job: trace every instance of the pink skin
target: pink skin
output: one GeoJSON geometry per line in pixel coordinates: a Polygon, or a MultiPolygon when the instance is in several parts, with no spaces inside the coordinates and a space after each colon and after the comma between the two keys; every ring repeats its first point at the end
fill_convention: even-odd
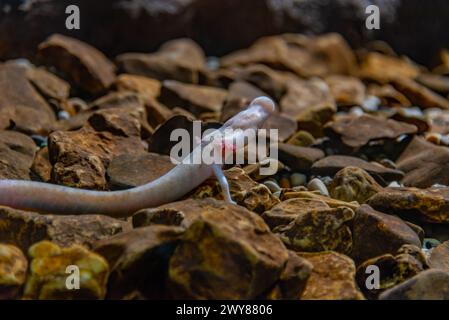
{"type": "MultiPolygon", "coordinates": [[[[225,199],[232,203],[224,176],[216,165],[196,164],[189,164],[181,163],[166,174],[158,179],[141,186],[132,189],[121,191],[108,192],[85,190],[38,182],[14,180],[0,180],[0,205],[8,206],[13,208],[51,214],[68,215],[91,214],[102,214],[117,217],[126,217],[141,209],[153,207],[178,200],[203,182],[215,173],[223,188],[225,199]]],[[[219,130],[230,128],[236,129],[259,128],[275,109],[273,101],[265,97],[260,97],[252,101],[248,108],[231,118],[219,130]]],[[[201,152],[201,148],[195,148],[192,153],[201,152]]],[[[224,149],[231,146],[223,145],[224,149]]]]}

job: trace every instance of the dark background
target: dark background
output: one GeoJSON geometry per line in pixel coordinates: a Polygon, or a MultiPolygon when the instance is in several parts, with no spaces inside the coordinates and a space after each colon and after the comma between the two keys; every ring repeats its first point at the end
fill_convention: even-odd
{"type": "Polygon", "coordinates": [[[439,48],[449,47],[449,0],[443,0],[0,0],[0,60],[21,57],[33,57],[37,44],[53,33],[61,33],[84,40],[111,56],[130,51],[148,52],[153,51],[162,43],[170,39],[182,37],[191,37],[201,45],[209,55],[222,55],[231,51],[248,46],[256,39],[262,36],[287,32],[297,32],[309,34],[316,34],[333,31],[341,33],[355,48],[373,39],[386,40],[400,54],[406,54],[416,61],[430,66],[439,48]],[[371,4],[379,5],[381,12],[381,29],[374,32],[365,29],[365,8],[371,4]],[[66,30],[65,25],[65,8],[71,4],[79,5],[81,12],[81,30],[66,30]]]}

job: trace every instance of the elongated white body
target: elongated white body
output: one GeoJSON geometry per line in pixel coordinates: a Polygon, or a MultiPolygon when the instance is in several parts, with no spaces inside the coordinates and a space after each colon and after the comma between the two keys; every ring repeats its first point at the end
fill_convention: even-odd
{"type": "MultiPolygon", "coordinates": [[[[181,163],[166,174],[158,179],[141,186],[122,191],[95,191],[79,189],[38,182],[15,180],[0,180],[0,205],[43,213],[66,215],[91,214],[103,214],[115,217],[126,217],[141,209],[153,207],[177,200],[198,186],[214,173],[214,165],[181,163]]],[[[262,97],[254,100],[248,108],[227,121],[222,128],[259,128],[274,109],[274,103],[268,98],[262,97]]],[[[201,148],[197,147],[192,153],[201,152],[201,148]]],[[[221,184],[223,179],[219,179],[221,184]]]]}

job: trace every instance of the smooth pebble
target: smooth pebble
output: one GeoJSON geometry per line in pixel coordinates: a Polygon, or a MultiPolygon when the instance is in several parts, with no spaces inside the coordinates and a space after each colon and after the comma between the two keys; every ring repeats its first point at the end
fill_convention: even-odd
{"type": "Polygon", "coordinates": [[[316,178],[314,178],[309,182],[307,186],[310,191],[319,191],[320,193],[321,194],[325,196],[329,196],[329,194],[328,190],[326,186],[320,179],[316,178]]]}

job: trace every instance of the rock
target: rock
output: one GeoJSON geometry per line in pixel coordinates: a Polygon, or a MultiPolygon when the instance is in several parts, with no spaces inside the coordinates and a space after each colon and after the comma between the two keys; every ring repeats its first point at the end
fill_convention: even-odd
{"type": "Polygon", "coordinates": [[[277,100],[280,100],[286,91],[288,81],[292,81],[298,78],[294,74],[287,72],[278,71],[270,68],[264,65],[257,64],[255,65],[249,65],[245,67],[238,70],[237,71],[236,79],[250,83],[256,86],[277,100]]]}
{"type": "Polygon", "coordinates": [[[381,300],[449,300],[449,273],[439,270],[435,270],[431,269],[420,273],[414,277],[393,288],[382,293],[379,298],[381,300]]]}
{"type": "Polygon", "coordinates": [[[381,105],[392,107],[411,107],[412,105],[410,101],[401,93],[394,88],[393,86],[388,84],[384,85],[370,84],[367,89],[367,93],[372,96],[379,98],[381,102],[381,105]]]}
{"type": "Polygon", "coordinates": [[[359,158],[355,157],[340,155],[332,155],[317,161],[312,165],[311,169],[311,173],[315,175],[324,176],[333,176],[339,171],[347,167],[357,167],[364,170],[371,175],[379,180],[389,181],[400,180],[404,175],[402,171],[388,168],[382,165],[375,163],[365,161],[359,158]]]}
{"type": "Polygon", "coordinates": [[[324,211],[331,208],[327,203],[323,201],[318,199],[297,198],[293,198],[284,201],[274,206],[269,210],[265,211],[261,216],[272,230],[273,229],[279,226],[283,226],[288,225],[300,216],[307,216],[309,212],[316,211],[324,211]]]}
{"type": "Polygon", "coordinates": [[[203,51],[195,42],[190,39],[185,38],[168,41],[160,48],[158,52],[152,54],[132,53],[126,53],[117,57],[117,61],[120,68],[127,73],[144,76],[157,79],[161,81],[169,79],[187,83],[198,84],[200,74],[206,67],[206,59],[203,51]]]}
{"type": "Polygon", "coordinates": [[[301,186],[305,184],[306,184],[307,180],[307,176],[303,174],[299,173],[294,173],[290,176],[290,180],[292,187],[296,187],[301,186]]]}
{"type": "Polygon", "coordinates": [[[220,112],[227,94],[226,91],[222,89],[211,87],[186,84],[171,80],[167,80],[162,82],[162,87],[160,99],[161,102],[169,107],[181,106],[197,116],[203,112],[220,112]]]}
{"type": "Polygon", "coordinates": [[[449,241],[447,241],[443,243],[432,249],[429,260],[429,264],[431,268],[440,269],[449,272],[449,241]]]}
{"type": "MultiPolygon", "coordinates": [[[[150,138],[148,142],[148,148],[150,152],[166,155],[170,155],[173,147],[180,142],[178,141],[171,141],[170,137],[173,130],[178,129],[184,129],[188,132],[191,139],[191,146],[193,149],[193,142],[196,136],[199,133],[193,132],[194,118],[184,115],[185,114],[180,115],[178,114],[171,117],[158,127],[150,138]]],[[[221,127],[221,123],[207,123],[201,122],[201,134],[208,129],[217,129],[221,127]]]]}
{"type": "Polygon", "coordinates": [[[336,111],[336,107],[332,95],[328,86],[323,80],[316,79],[310,80],[302,80],[290,81],[287,86],[287,92],[280,102],[280,110],[284,113],[292,117],[298,122],[299,129],[310,132],[313,136],[318,137],[323,135],[323,127],[327,122],[331,120],[336,111]]]}
{"type": "Polygon", "coordinates": [[[36,154],[34,161],[31,168],[31,172],[34,178],[34,177],[43,182],[50,182],[51,178],[52,166],[49,159],[48,148],[49,147],[44,147],[39,150],[36,154]]]}
{"type": "Polygon", "coordinates": [[[293,145],[288,144],[280,143],[278,147],[278,152],[279,160],[281,161],[295,171],[304,172],[309,172],[310,169],[313,163],[325,156],[324,152],[319,149],[315,148],[307,147],[301,147],[293,145]]]}
{"type": "Polygon", "coordinates": [[[284,169],[285,169],[285,167],[283,163],[273,158],[267,158],[257,163],[255,163],[246,165],[243,169],[248,176],[252,179],[256,181],[260,181],[264,180],[271,175],[271,176],[276,174],[284,169]],[[269,168],[269,167],[273,168],[277,168],[276,172],[273,171],[273,174],[267,175],[266,172],[260,172],[262,168],[269,168]]]}
{"type": "Polygon", "coordinates": [[[211,199],[205,200],[190,200],[183,203],[184,212],[189,211],[197,215],[193,222],[188,226],[182,239],[170,260],[169,271],[169,277],[171,292],[175,298],[206,299],[251,299],[257,297],[265,292],[274,285],[279,278],[288,259],[288,252],[279,239],[270,232],[268,227],[260,217],[244,208],[211,199]]]}
{"type": "Polygon", "coordinates": [[[265,122],[261,128],[268,130],[273,129],[278,130],[278,137],[279,141],[284,141],[293,135],[297,131],[298,125],[296,121],[289,116],[285,114],[281,113],[273,113],[265,122]]]}
{"type": "Polygon", "coordinates": [[[14,246],[5,244],[0,244],[0,300],[10,300],[19,298],[20,291],[26,279],[28,265],[28,261],[20,249],[14,246]]]}
{"type": "Polygon", "coordinates": [[[297,131],[294,135],[290,137],[286,143],[289,144],[302,147],[309,147],[313,145],[316,141],[315,139],[310,133],[306,131],[300,130],[301,131],[297,131]]]}
{"type": "Polygon", "coordinates": [[[43,135],[51,131],[52,126],[56,119],[52,109],[32,85],[27,77],[27,69],[13,63],[0,64],[0,92],[3,92],[0,96],[0,129],[6,129],[13,128],[17,131],[20,131],[29,134],[39,134],[43,135]]]}
{"type": "Polygon", "coordinates": [[[124,230],[129,229],[129,224],[123,221],[100,215],[63,216],[43,215],[37,213],[17,210],[6,207],[0,207],[0,242],[14,244],[26,252],[31,245],[37,242],[44,240],[49,240],[61,246],[69,246],[73,244],[78,244],[90,247],[100,239],[107,238],[124,230]]]}
{"type": "Polygon", "coordinates": [[[312,264],[292,251],[288,251],[288,259],[286,265],[279,278],[278,282],[268,295],[267,299],[282,300],[288,300],[286,299],[296,300],[300,298],[303,293],[313,268],[312,264]]]}
{"type": "Polygon", "coordinates": [[[363,83],[359,79],[354,77],[337,75],[333,75],[325,78],[325,80],[328,85],[337,105],[342,106],[347,106],[362,105],[365,99],[365,93],[366,89],[363,83]]]}
{"type": "Polygon", "coordinates": [[[360,76],[365,79],[371,80],[382,83],[386,83],[397,78],[414,79],[420,72],[419,67],[411,63],[407,60],[374,52],[370,52],[363,57],[360,68],[360,76]]]}
{"type": "Polygon", "coordinates": [[[298,191],[293,189],[291,190],[284,190],[283,194],[281,194],[281,200],[284,201],[290,199],[309,199],[322,201],[328,205],[332,208],[337,208],[342,206],[350,208],[353,210],[357,209],[360,205],[356,202],[347,202],[334,199],[327,196],[322,195],[317,192],[305,191],[298,191]]]}
{"type": "Polygon", "coordinates": [[[115,86],[118,91],[131,91],[137,93],[146,101],[150,101],[157,98],[160,94],[161,84],[158,80],[150,78],[143,76],[128,74],[121,74],[116,78],[115,86]]]}
{"type": "Polygon", "coordinates": [[[414,245],[420,248],[421,244],[420,240],[417,234],[400,218],[377,211],[367,205],[363,205],[357,209],[355,218],[353,224],[353,250],[351,255],[357,264],[359,264],[371,258],[389,253],[394,254],[402,245],[409,244],[414,245]]]}
{"type": "Polygon", "coordinates": [[[115,157],[111,162],[107,170],[107,174],[109,182],[110,190],[116,190],[125,189],[139,186],[157,179],[165,174],[172,169],[176,165],[171,162],[170,157],[152,153],[143,153],[139,155],[125,154],[115,157]]]}
{"type": "Polygon", "coordinates": [[[349,254],[352,249],[352,238],[351,231],[348,225],[354,219],[354,212],[350,209],[345,207],[341,207],[336,209],[314,209],[298,214],[294,221],[287,225],[274,228],[273,232],[278,235],[288,248],[300,252],[316,252],[332,250],[345,254],[349,254]]]}
{"type": "Polygon", "coordinates": [[[385,291],[396,286],[421,272],[427,267],[425,258],[420,248],[407,245],[402,246],[405,247],[413,247],[418,257],[406,252],[401,248],[396,255],[386,254],[367,260],[357,268],[356,279],[359,287],[366,297],[370,299],[377,299],[380,294],[385,291]],[[372,266],[379,268],[379,289],[368,287],[367,284],[373,285],[373,280],[369,277],[374,274],[372,270],[372,266]]]}
{"type": "Polygon", "coordinates": [[[354,66],[355,59],[351,50],[343,38],[337,34],[333,33],[323,35],[315,38],[299,35],[288,34],[280,36],[273,36],[262,38],[255,42],[252,46],[247,49],[234,52],[226,56],[221,59],[221,65],[225,67],[229,67],[238,65],[263,64],[292,72],[301,77],[322,76],[329,73],[337,73],[346,74],[351,72],[354,66]]]}
{"type": "Polygon", "coordinates": [[[374,208],[390,214],[396,214],[401,215],[422,221],[433,223],[449,223],[449,215],[445,208],[448,204],[449,198],[449,188],[429,188],[425,189],[409,188],[385,188],[384,190],[378,193],[369,199],[368,204],[374,208]]]}
{"type": "Polygon", "coordinates": [[[136,155],[144,152],[144,147],[140,139],[142,118],[145,118],[145,111],[141,105],[133,108],[108,108],[97,112],[92,115],[84,127],[76,131],[63,131],[53,132],[49,137],[49,149],[50,161],[53,165],[53,182],[73,187],[89,189],[105,189],[107,185],[106,176],[106,169],[113,157],[123,154],[132,154],[136,155]]]}
{"type": "Polygon", "coordinates": [[[313,267],[312,273],[306,285],[304,292],[301,297],[302,300],[363,300],[364,298],[362,294],[357,287],[355,280],[355,266],[353,261],[348,257],[339,253],[328,251],[329,252],[309,253],[298,253],[301,257],[305,258],[312,263],[313,267]]]}
{"type": "Polygon", "coordinates": [[[313,191],[318,191],[321,195],[325,196],[329,196],[329,194],[328,190],[326,186],[320,179],[316,178],[315,178],[310,181],[309,182],[307,185],[308,190],[313,191]]]}
{"type": "Polygon", "coordinates": [[[104,299],[109,270],[108,264],[105,259],[81,246],[75,245],[68,248],[62,248],[52,242],[46,241],[41,241],[30,248],[28,253],[31,259],[30,266],[30,273],[27,279],[23,299],[54,300],[79,299],[83,300],[92,299],[104,299]],[[73,274],[73,269],[68,269],[69,266],[77,266],[80,276],[79,278],[80,290],[73,290],[68,289],[66,283],[70,274],[73,274]],[[69,274],[66,270],[70,270],[69,274]]]}
{"type": "Polygon", "coordinates": [[[391,83],[395,88],[410,100],[413,104],[418,106],[422,108],[439,108],[449,110],[449,100],[428,89],[425,87],[410,79],[401,78],[397,78],[391,83]]]}
{"type": "Polygon", "coordinates": [[[325,126],[325,133],[332,138],[334,137],[339,138],[347,146],[353,148],[359,148],[374,140],[383,139],[395,139],[402,135],[413,134],[417,132],[417,128],[413,125],[406,124],[389,119],[385,119],[381,117],[364,114],[361,116],[343,116],[339,117],[334,121],[325,126]]]}
{"type": "Polygon", "coordinates": [[[72,82],[87,92],[93,95],[97,95],[102,93],[112,85],[115,80],[115,66],[99,51],[86,43],[73,38],[58,34],[54,34],[39,45],[38,52],[38,57],[39,61],[48,66],[57,68],[61,72],[68,76],[72,82]]]}
{"type": "Polygon", "coordinates": [[[332,181],[329,185],[330,194],[332,198],[349,202],[356,201],[362,204],[366,202],[369,198],[382,190],[382,188],[365,170],[355,167],[346,167],[337,173],[332,181]]]}
{"type": "Polygon", "coordinates": [[[415,80],[415,81],[431,90],[442,94],[446,94],[446,96],[449,92],[449,77],[431,73],[421,73],[415,80]]]}
{"type": "Polygon", "coordinates": [[[280,191],[281,191],[281,187],[275,182],[270,180],[268,180],[263,183],[272,193],[274,193],[280,191]]]}
{"type": "MultiPolygon", "coordinates": [[[[245,170],[235,167],[224,172],[229,184],[230,191],[232,199],[240,205],[254,212],[261,213],[270,209],[280,201],[277,198],[273,196],[269,189],[265,185],[255,182],[243,171],[245,170]]],[[[213,178],[206,181],[196,189],[193,192],[191,196],[194,198],[202,198],[213,197],[217,199],[223,199],[221,189],[216,179],[213,178]]]]}
{"type": "Polygon", "coordinates": [[[125,232],[104,240],[97,242],[95,246],[95,252],[101,255],[108,261],[111,270],[108,283],[108,288],[107,299],[123,299],[130,295],[133,291],[137,290],[147,299],[156,299],[167,298],[166,286],[169,258],[173,253],[183,233],[183,229],[178,227],[168,226],[156,225],[143,228],[139,228],[125,232]]]}
{"type": "Polygon", "coordinates": [[[48,99],[53,99],[61,102],[69,98],[70,92],[70,84],[64,80],[53,74],[49,72],[44,68],[28,68],[27,71],[27,76],[29,80],[36,88],[39,92],[41,94],[48,99]]]}
{"type": "Polygon", "coordinates": [[[167,107],[164,105],[153,99],[146,102],[145,106],[147,113],[147,117],[149,125],[153,128],[157,128],[164,123],[169,119],[175,114],[175,110],[171,110],[167,107]]]}
{"type": "Polygon", "coordinates": [[[29,137],[21,133],[12,131],[0,131],[0,179],[9,179],[30,180],[30,171],[36,151],[36,146],[33,140],[29,137]]]}
{"type": "Polygon", "coordinates": [[[413,139],[400,156],[396,162],[398,169],[404,171],[406,176],[402,179],[402,183],[407,186],[423,188],[430,187],[435,184],[449,185],[448,165],[449,157],[449,151],[446,147],[440,146],[436,146],[421,137],[414,137],[413,139]]]}

